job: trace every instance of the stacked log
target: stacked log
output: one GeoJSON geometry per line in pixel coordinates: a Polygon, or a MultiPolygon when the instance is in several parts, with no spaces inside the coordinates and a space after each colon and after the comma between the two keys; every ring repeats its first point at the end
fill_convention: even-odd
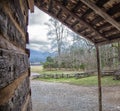
{"type": "Polygon", "coordinates": [[[29,42],[27,30],[28,20],[28,5],[27,0],[1,0],[0,3],[0,111],[30,111],[32,110],[31,103],[31,93],[29,77],[30,76],[29,59],[28,61],[29,55],[28,50],[26,50],[26,43],[28,43],[29,42]]]}

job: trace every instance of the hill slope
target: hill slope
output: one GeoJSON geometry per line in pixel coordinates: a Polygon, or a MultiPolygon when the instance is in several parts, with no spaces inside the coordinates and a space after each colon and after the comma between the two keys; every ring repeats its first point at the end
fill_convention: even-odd
{"type": "Polygon", "coordinates": [[[46,58],[46,57],[51,56],[53,56],[53,54],[48,52],[44,52],[33,50],[31,48],[30,53],[30,62],[32,63],[36,63],[45,62],[46,58]]]}

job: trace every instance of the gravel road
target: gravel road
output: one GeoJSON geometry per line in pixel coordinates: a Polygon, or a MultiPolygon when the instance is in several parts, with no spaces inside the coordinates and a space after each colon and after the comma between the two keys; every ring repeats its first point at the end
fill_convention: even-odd
{"type": "MultiPolygon", "coordinates": [[[[67,84],[59,83],[52,83],[39,81],[35,80],[31,80],[32,96],[33,111],[98,111],[98,100],[97,87],[87,87],[71,85],[67,84]]],[[[115,86],[117,87],[104,87],[103,90],[103,111],[120,111],[120,86],[115,86]]]]}

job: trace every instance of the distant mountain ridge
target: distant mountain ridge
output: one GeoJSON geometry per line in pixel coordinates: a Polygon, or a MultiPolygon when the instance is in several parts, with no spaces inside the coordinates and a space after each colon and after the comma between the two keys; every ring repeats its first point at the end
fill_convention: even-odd
{"type": "Polygon", "coordinates": [[[53,54],[48,52],[43,52],[31,49],[30,50],[30,62],[32,63],[36,63],[45,62],[46,58],[46,57],[51,56],[53,56],[53,54]]]}

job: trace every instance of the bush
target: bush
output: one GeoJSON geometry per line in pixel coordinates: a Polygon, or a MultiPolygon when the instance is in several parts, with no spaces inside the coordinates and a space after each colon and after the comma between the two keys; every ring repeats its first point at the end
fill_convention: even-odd
{"type": "Polygon", "coordinates": [[[85,64],[82,63],[80,66],[80,69],[85,70],[85,64]]]}

